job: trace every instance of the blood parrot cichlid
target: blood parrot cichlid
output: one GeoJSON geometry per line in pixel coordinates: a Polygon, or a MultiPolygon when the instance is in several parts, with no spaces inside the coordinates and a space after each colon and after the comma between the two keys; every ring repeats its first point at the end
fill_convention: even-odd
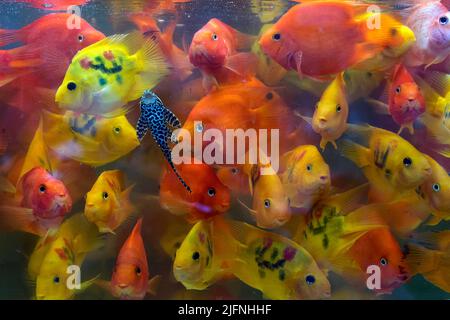
{"type": "Polygon", "coordinates": [[[407,141],[396,134],[386,130],[369,126],[350,125],[349,129],[348,136],[361,141],[365,146],[348,140],[338,141],[340,153],[349,159],[362,169],[371,186],[371,201],[383,202],[392,200],[401,196],[402,192],[407,192],[413,190],[423,183],[431,173],[431,167],[426,157],[407,141]]]}
{"type": "MultiPolygon", "coordinates": [[[[371,230],[366,233],[355,242],[351,248],[349,253],[350,257],[356,261],[363,272],[370,266],[378,266],[380,269],[380,288],[375,289],[376,294],[390,293],[395,289],[401,286],[411,277],[405,255],[400,247],[399,243],[388,228],[380,228],[371,230]]],[[[367,273],[362,276],[362,284],[367,277],[367,273]]]]}
{"type": "Polygon", "coordinates": [[[426,108],[425,104],[425,100],[419,87],[404,65],[400,64],[395,67],[392,79],[389,88],[389,111],[394,121],[401,126],[398,133],[399,134],[406,128],[409,130],[410,134],[414,134],[414,129],[413,124],[416,119],[425,112],[426,108]]]}
{"type": "Polygon", "coordinates": [[[67,213],[71,212],[72,204],[72,199],[66,187],[63,182],[53,176],[42,167],[35,167],[23,175],[19,181],[14,199],[10,199],[6,201],[0,207],[0,227],[9,230],[21,230],[43,236],[48,229],[58,227],[67,213]]]}
{"type": "Polygon", "coordinates": [[[318,200],[327,194],[331,186],[331,179],[329,166],[324,160],[318,149],[312,145],[302,145],[281,156],[280,173],[280,177],[285,191],[290,201],[290,207],[301,208],[308,212],[318,200]]]}
{"type": "Polygon", "coordinates": [[[45,10],[55,11],[58,10],[66,10],[71,6],[80,6],[85,4],[89,2],[91,0],[6,0],[6,2],[19,2],[26,3],[30,5],[35,8],[45,10]]]}
{"type": "Polygon", "coordinates": [[[203,83],[206,90],[208,91],[219,84],[223,84],[230,83],[245,79],[252,75],[252,68],[256,63],[256,57],[251,53],[237,51],[250,48],[254,39],[253,37],[244,34],[234,29],[230,26],[213,17],[208,23],[195,33],[189,48],[189,59],[192,64],[200,69],[203,75],[203,83]]]}
{"type": "MultiPolygon", "coordinates": [[[[398,256],[393,261],[400,262],[399,250],[393,252],[391,250],[395,243],[392,236],[386,238],[382,237],[383,241],[371,241],[374,237],[380,239],[376,231],[370,235],[369,233],[380,228],[386,228],[387,225],[380,214],[380,209],[375,205],[361,206],[367,196],[367,186],[363,185],[342,193],[333,195],[321,201],[301,222],[293,239],[309,251],[322,269],[335,272],[346,279],[362,285],[366,284],[367,275],[365,265],[369,261],[374,264],[379,264],[383,254],[391,253],[398,256]],[[359,252],[363,247],[366,252],[359,252]]],[[[396,268],[394,272],[395,276],[385,280],[389,287],[394,282],[397,286],[401,272],[396,268]]]]}
{"type": "Polygon", "coordinates": [[[113,233],[124,221],[128,219],[133,212],[134,208],[130,201],[130,193],[133,187],[133,185],[125,189],[124,175],[122,171],[116,170],[111,170],[102,172],[95,183],[87,194],[84,212],[87,219],[98,227],[100,232],[106,232],[113,233]]]}
{"type": "Polygon", "coordinates": [[[104,39],[78,52],[73,59],[66,73],[65,77],[56,94],[55,100],[62,109],[108,117],[112,117],[126,113],[129,107],[124,106],[129,102],[139,99],[145,90],[155,87],[162,78],[168,74],[168,66],[156,42],[151,39],[146,39],[139,31],[128,34],[114,35],[104,39]]]}
{"type": "Polygon", "coordinates": [[[65,300],[73,298],[76,293],[84,290],[94,282],[95,278],[82,283],[79,290],[69,289],[67,282],[70,275],[67,271],[69,266],[76,265],[81,267],[86,256],[90,252],[98,248],[101,243],[98,238],[98,233],[95,226],[86,220],[82,213],[73,216],[66,220],[61,226],[55,235],[48,241],[38,242],[34,252],[30,258],[29,265],[29,269],[31,278],[36,281],[36,289],[35,294],[37,299],[42,300],[65,300]]]}
{"type": "Polygon", "coordinates": [[[224,185],[220,181],[217,177],[213,168],[204,163],[197,164],[192,163],[183,163],[175,167],[185,179],[187,183],[192,186],[192,192],[189,192],[183,185],[179,183],[178,178],[170,168],[166,168],[162,174],[160,182],[160,188],[159,199],[161,206],[170,212],[175,215],[184,216],[188,221],[192,223],[203,219],[207,219],[216,215],[222,214],[228,210],[230,205],[230,190],[224,185]]]}
{"type": "Polygon", "coordinates": [[[144,242],[141,235],[142,221],[141,217],[136,223],[131,233],[122,246],[116,260],[112,278],[110,282],[102,280],[96,280],[96,283],[109,290],[114,297],[125,300],[142,300],[147,293],[156,295],[156,287],[160,278],[159,275],[149,279],[149,271],[147,257],[144,242]]]}
{"type": "Polygon", "coordinates": [[[328,1],[318,1],[316,2],[307,2],[294,6],[286,13],[261,37],[259,42],[264,52],[270,56],[287,70],[296,70],[300,77],[304,75],[315,78],[321,78],[337,74],[363,61],[373,57],[381,52],[391,40],[390,26],[384,25],[380,28],[370,28],[365,15],[367,6],[348,2],[328,1]]]}
{"type": "Polygon", "coordinates": [[[249,183],[250,191],[252,195],[252,209],[248,208],[249,212],[254,216],[257,226],[262,228],[271,229],[279,227],[287,223],[291,218],[292,213],[290,209],[289,200],[281,180],[277,173],[271,165],[265,165],[259,164],[251,165],[249,164],[244,166],[244,172],[247,174],[249,183]]]}
{"type": "MultiPolygon", "coordinates": [[[[20,63],[23,65],[25,62],[23,58],[27,56],[34,58],[26,63],[26,68],[30,73],[25,74],[22,78],[24,86],[42,87],[55,89],[60,84],[71,61],[75,54],[80,50],[105,38],[104,34],[96,29],[81,17],[77,16],[79,24],[77,28],[68,28],[69,24],[74,21],[74,16],[68,13],[53,13],[42,16],[31,23],[19,29],[0,29],[0,46],[4,46],[19,42],[23,45],[7,52],[11,53],[10,58],[15,64],[20,63]]],[[[17,83],[17,90],[28,97],[35,97],[30,92],[21,88],[19,83],[17,83]]]]}
{"type": "Polygon", "coordinates": [[[329,297],[331,288],[327,278],[323,272],[318,266],[310,253],[293,241],[280,235],[262,230],[246,223],[228,220],[220,224],[217,232],[223,233],[228,246],[232,246],[234,251],[234,258],[231,263],[231,270],[235,276],[248,285],[262,292],[263,296],[270,299],[294,300],[301,299],[321,299],[329,297]]]}
{"type": "Polygon", "coordinates": [[[412,236],[412,241],[406,245],[407,250],[406,259],[413,274],[421,274],[425,279],[446,292],[450,292],[450,231],[446,230],[438,232],[433,232],[417,233],[412,236]]]}
{"type": "Polygon", "coordinates": [[[42,113],[43,125],[42,129],[44,142],[47,146],[58,154],[92,166],[100,166],[114,161],[130,152],[139,145],[134,128],[129,122],[125,116],[119,116],[112,118],[102,118],[98,119],[94,116],[85,114],[78,114],[68,111],[61,115],[45,111],[42,113]]]}
{"type": "Polygon", "coordinates": [[[337,150],[336,140],[340,138],[347,129],[347,121],[349,113],[349,107],[346,97],[344,75],[341,73],[336,78],[326,89],[317,104],[312,120],[306,117],[302,117],[312,125],[314,131],[321,135],[320,147],[324,150],[329,141],[337,150]]]}
{"type": "Polygon", "coordinates": [[[211,220],[207,221],[203,220],[196,223],[189,232],[176,252],[175,258],[173,264],[173,272],[175,279],[183,284],[184,287],[189,290],[204,290],[219,280],[230,276],[229,264],[227,262],[231,257],[233,251],[233,247],[225,241],[215,223],[211,220]]]}

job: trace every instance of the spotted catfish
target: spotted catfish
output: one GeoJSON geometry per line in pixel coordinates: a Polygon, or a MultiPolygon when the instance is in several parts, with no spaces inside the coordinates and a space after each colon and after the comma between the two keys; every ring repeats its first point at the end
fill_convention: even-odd
{"type": "Polygon", "coordinates": [[[154,139],[162,151],[164,156],[182,184],[190,192],[192,191],[177,171],[173,163],[171,155],[171,150],[169,146],[169,142],[173,142],[172,135],[174,129],[181,129],[181,124],[176,115],[169,110],[163,103],[159,97],[152,90],[146,90],[141,98],[140,107],[141,114],[138,121],[136,130],[138,139],[141,141],[148,131],[150,131],[154,139]]]}

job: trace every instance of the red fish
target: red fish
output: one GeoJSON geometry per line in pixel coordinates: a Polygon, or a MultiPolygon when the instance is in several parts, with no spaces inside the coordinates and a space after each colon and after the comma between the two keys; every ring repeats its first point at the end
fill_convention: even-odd
{"type": "Polygon", "coordinates": [[[202,71],[204,78],[204,86],[208,89],[217,84],[229,83],[241,79],[246,79],[255,72],[257,60],[255,56],[251,53],[238,52],[238,50],[250,49],[253,41],[253,37],[243,34],[217,19],[213,18],[204,26],[194,34],[189,50],[189,58],[191,63],[202,71]]]}
{"type": "Polygon", "coordinates": [[[142,219],[141,217],[137,222],[128,238],[123,245],[118,255],[110,284],[111,293],[116,297],[123,299],[139,300],[144,298],[147,292],[155,295],[155,289],[159,275],[149,280],[149,272],[146,252],[143,240],[141,235],[142,219]]]}
{"type": "MultiPolygon", "coordinates": [[[[16,30],[0,29],[0,47],[19,42],[25,44],[9,52],[10,57],[5,57],[15,63],[27,63],[26,68],[27,73],[5,86],[3,94],[8,97],[8,103],[23,110],[29,109],[30,101],[35,101],[37,88],[45,88],[52,89],[49,95],[54,101],[54,92],[61,83],[73,57],[80,50],[104,38],[104,34],[98,31],[82,18],[76,16],[80,23],[79,28],[69,29],[67,24],[75,17],[66,13],[53,13],[41,17],[20,29],[16,30]],[[31,61],[23,58],[32,55],[31,61]],[[30,90],[31,86],[36,90],[30,90]]],[[[0,72],[0,81],[2,81],[1,76],[2,69],[0,72]]]]}
{"type": "Polygon", "coordinates": [[[5,0],[8,2],[17,2],[26,3],[30,5],[35,8],[46,10],[66,10],[71,6],[78,6],[83,5],[89,2],[89,0],[5,0]]]}
{"type": "Polygon", "coordinates": [[[409,72],[401,63],[395,67],[391,83],[389,87],[389,111],[394,121],[401,127],[398,133],[400,134],[404,128],[408,128],[410,133],[414,133],[413,123],[419,116],[425,112],[425,100],[418,86],[409,72]]]}
{"type": "Polygon", "coordinates": [[[171,169],[165,170],[161,178],[160,187],[160,200],[161,206],[176,215],[185,216],[188,221],[192,223],[202,219],[207,219],[216,215],[222,214],[228,210],[230,205],[230,190],[220,182],[212,168],[204,163],[200,164],[191,164],[183,163],[176,167],[182,177],[191,188],[193,192],[189,193],[179,182],[177,177],[171,169]]]}
{"type": "Polygon", "coordinates": [[[28,171],[19,181],[15,197],[0,207],[0,225],[4,228],[11,230],[20,230],[41,235],[49,228],[58,226],[66,214],[71,211],[72,205],[72,199],[65,185],[59,180],[54,177],[41,167],[36,167],[28,171]]]}
{"type": "Polygon", "coordinates": [[[162,33],[152,16],[144,13],[138,13],[130,16],[130,20],[134,23],[141,32],[145,35],[155,37],[162,52],[173,69],[173,74],[182,81],[191,75],[192,71],[192,66],[190,63],[186,53],[175,45],[173,41],[173,36],[176,26],[176,21],[173,19],[162,33]]]}
{"type": "Polygon", "coordinates": [[[372,265],[379,266],[381,273],[381,288],[375,291],[378,293],[390,293],[395,289],[399,287],[406,282],[410,278],[410,274],[404,256],[398,243],[388,228],[380,228],[369,231],[356,241],[350,250],[350,255],[359,265],[366,278],[369,276],[366,273],[367,268],[372,265]]]}
{"type": "Polygon", "coordinates": [[[383,30],[370,30],[365,20],[358,19],[359,14],[365,12],[365,7],[346,2],[330,1],[305,2],[293,7],[274,24],[268,31],[264,33],[259,42],[264,52],[288,70],[296,70],[300,76],[305,75],[319,79],[328,76],[336,74],[358,63],[374,56],[384,48],[384,42],[388,36],[389,28],[383,26],[383,30]],[[376,36],[371,37],[369,31],[376,32],[376,36]]]}

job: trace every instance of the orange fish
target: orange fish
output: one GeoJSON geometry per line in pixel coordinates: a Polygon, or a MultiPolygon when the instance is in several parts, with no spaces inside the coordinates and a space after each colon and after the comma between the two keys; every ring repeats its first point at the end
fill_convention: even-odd
{"type": "Polygon", "coordinates": [[[253,41],[252,37],[244,34],[215,18],[213,18],[194,35],[189,50],[189,58],[191,63],[202,71],[204,78],[204,86],[208,90],[216,84],[230,83],[242,79],[246,79],[250,75],[255,73],[257,61],[256,56],[251,53],[243,53],[237,51],[250,48],[253,41]]]}
{"type": "Polygon", "coordinates": [[[406,261],[404,259],[404,255],[397,241],[388,228],[378,228],[367,232],[355,242],[349,252],[350,257],[355,260],[360,267],[366,278],[367,276],[366,271],[369,266],[374,265],[379,266],[381,273],[381,288],[376,290],[377,293],[389,293],[403,284],[410,278],[410,275],[406,261]]]}
{"type": "Polygon", "coordinates": [[[36,101],[37,89],[43,88],[52,89],[44,96],[51,96],[46,100],[54,102],[54,91],[61,83],[73,57],[80,50],[104,38],[104,34],[98,31],[82,18],[77,16],[80,24],[79,28],[69,29],[66,24],[74,18],[68,13],[53,13],[41,17],[20,29],[16,30],[0,29],[0,47],[19,42],[25,44],[13,50],[11,59],[16,63],[26,64],[29,72],[7,86],[7,90],[8,103],[25,110],[29,110],[29,101],[36,101]],[[23,56],[28,55],[33,52],[33,59],[24,61],[23,56]],[[31,86],[35,90],[28,90],[31,86]]]}
{"type": "Polygon", "coordinates": [[[160,29],[152,16],[144,13],[137,13],[130,16],[130,19],[144,35],[154,37],[156,38],[162,52],[173,69],[172,74],[174,75],[182,81],[189,77],[192,73],[192,66],[189,61],[187,54],[173,43],[173,37],[176,26],[176,21],[173,19],[162,33],[160,29]]]}
{"type": "Polygon", "coordinates": [[[43,167],[35,167],[26,173],[19,181],[15,196],[0,207],[0,225],[4,228],[10,230],[20,230],[40,235],[44,234],[47,229],[58,226],[61,222],[66,214],[71,211],[72,205],[72,200],[66,187],[62,182],[51,175],[43,167]]]}
{"type": "Polygon", "coordinates": [[[177,169],[187,183],[191,186],[192,192],[187,191],[179,182],[177,177],[171,169],[165,170],[161,177],[160,188],[160,200],[161,206],[169,211],[173,214],[186,216],[187,220],[192,223],[202,219],[206,219],[225,212],[229,209],[230,203],[230,190],[220,182],[212,168],[204,163],[200,164],[190,164],[184,163],[176,166],[177,169]]]}
{"type": "Polygon", "coordinates": [[[44,10],[51,10],[55,11],[60,10],[66,10],[71,6],[80,6],[85,4],[89,2],[89,0],[6,0],[6,2],[17,2],[26,3],[35,8],[41,9],[44,10]]]}
{"type": "MultiPolygon", "coordinates": [[[[267,129],[267,150],[271,150],[272,137],[279,129],[279,148],[281,153],[287,152],[304,141],[305,132],[300,132],[301,128],[306,129],[306,125],[300,126],[292,111],[272,88],[267,87],[255,78],[248,82],[231,85],[225,85],[211,92],[197,103],[191,111],[184,124],[183,129],[187,130],[194,141],[196,135],[202,135],[209,129],[216,129],[220,131],[225,140],[228,130],[252,130],[267,129]]],[[[235,143],[234,157],[237,164],[237,155],[241,153],[237,148],[240,143],[235,143]]],[[[226,144],[222,146],[224,159],[229,151],[226,144]]],[[[249,143],[245,143],[243,157],[249,150],[249,143]]],[[[210,141],[203,141],[203,150],[210,145],[210,141]]],[[[278,145],[278,140],[273,143],[278,145]]],[[[183,144],[182,137],[179,137],[183,144]]]]}
{"type": "Polygon", "coordinates": [[[112,295],[120,299],[133,300],[142,300],[145,296],[147,292],[153,295],[155,294],[156,287],[160,277],[158,276],[149,279],[149,274],[147,258],[144,242],[141,235],[142,217],[137,222],[128,238],[123,245],[118,255],[110,283],[101,280],[96,282],[104,287],[109,288],[112,295]]]}
{"type": "Polygon", "coordinates": [[[244,171],[242,166],[235,165],[237,166],[226,166],[218,168],[217,173],[216,171],[217,176],[222,183],[226,186],[234,193],[238,195],[250,195],[249,180],[248,175],[244,171]]]}
{"type": "Polygon", "coordinates": [[[408,128],[410,133],[413,134],[414,132],[413,124],[416,119],[425,112],[425,100],[418,86],[409,72],[401,63],[395,67],[393,77],[389,89],[389,111],[394,121],[401,127],[398,133],[399,135],[404,128],[408,128]]]}
{"type": "Polygon", "coordinates": [[[345,2],[331,1],[317,1],[312,3],[307,2],[294,6],[283,16],[262,36],[259,42],[264,52],[288,70],[296,70],[300,76],[305,75],[317,78],[336,74],[358,63],[374,56],[383,49],[384,32],[388,38],[389,27],[381,30],[373,30],[377,37],[370,37],[369,27],[365,19],[359,19],[358,15],[365,13],[365,6],[345,2]]]}

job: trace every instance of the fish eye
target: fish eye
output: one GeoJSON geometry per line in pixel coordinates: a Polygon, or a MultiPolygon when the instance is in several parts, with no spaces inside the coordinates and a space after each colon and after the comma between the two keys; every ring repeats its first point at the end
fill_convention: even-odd
{"type": "Polygon", "coordinates": [[[70,91],[72,91],[76,89],[77,85],[73,82],[69,82],[67,85],[67,89],[70,91]]]}
{"type": "Polygon", "coordinates": [[[401,90],[401,88],[399,85],[395,90],[397,94],[400,94],[401,90]]]}
{"type": "Polygon", "coordinates": [[[433,191],[438,192],[440,191],[440,184],[436,183],[432,185],[432,187],[433,191]]]}
{"type": "Polygon", "coordinates": [[[382,266],[386,266],[388,264],[388,260],[387,259],[383,257],[383,258],[380,259],[380,263],[382,266]]]}
{"type": "Polygon", "coordinates": [[[273,99],[273,94],[274,93],[270,92],[266,94],[266,99],[269,100],[273,99]]]}
{"type": "Polygon", "coordinates": [[[311,172],[312,170],[312,164],[308,164],[306,168],[307,170],[307,171],[311,172]]]}
{"type": "Polygon", "coordinates": [[[209,196],[212,197],[216,195],[216,191],[214,187],[213,189],[212,187],[207,190],[209,191],[207,191],[209,196]]]}
{"type": "Polygon", "coordinates": [[[405,167],[410,167],[412,164],[412,159],[408,157],[407,157],[403,159],[403,163],[405,167]]]}
{"type": "Polygon", "coordinates": [[[39,187],[39,191],[40,193],[44,193],[46,190],[46,186],[43,184],[42,183],[39,187]]]}
{"type": "Polygon", "coordinates": [[[213,33],[211,38],[213,39],[211,40],[217,41],[218,39],[218,35],[215,33],[213,33]]]}
{"type": "Polygon", "coordinates": [[[193,253],[192,258],[192,259],[196,261],[197,260],[200,258],[200,253],[196,251],[196,252],[193,253]]]}
{"type": "Polygon", "coordinates": [[[442,25],[447,25],[449,21],[449,18],[446,16],[441,16],[439,19],[439,23],[442,25]]]}
{"type": "Polygon", "coordinates": [[[276,33],[272,35],[272,39],[276,41],[279,41],[281,39],[281,35],[280,33],[276,33]]]}
{"type": "Polygon", "coordinates": [[[336,107],[336,111],[339,112],[341,112],[342,108],[340,104],[339,103],[336,107]]]}
{"type": "Polygon", "coordinates": [[[103,199],[106,199],[104,200],[108,199],[109,195],[107,192],[103,192],[102,195],[103,199]]]}
{"type": "Polygon", "coordinates": [[[113,131],[114,129],[114,133],[119,134],[121,132],[121,128],[119,127],[114,127],[113,131]]]}
{"type": "Polygon", "coordinates": [[[84,36],[80,34],[79,36],[78,34],[78,40],[80,43],[84,41],[84,36]]]}
{"type": "Polygon", "coordinates": [[[204,128],[202,123],[200,122],[201,123],[197,123],[195,127],[196,131],[200,133],[202,132],[204,128]]]}
{"type": "Polygon", "coordinates": [[[135,270],[136,275],[139,275],[137,276],[141,275],[141,269],[138,265],[137,267],[136,265],[135,270]]]}
{"type": "Polygon", "coordinates": [[[392,36],[396,36],[397,34],[397,29],[396,28],[392,28],[391,27],[390,32],[392,36]]]}
{"type": "Polygon", "coordinates": [[[315,278],[314,276],[309,274],[309,276],[308,274],[305,278],[306,283],[309,285],[311,285],[315,283],[315,278]]]}
{"type": "Polygon", "coordinates": [[[265,209],[266,208],[270,208],[271,204],[270,200],[269,199],[265,199],[264,202],[265,209]]]}
{"type": "Polygon", "coordinates": [[[232,168],[231,170],[232,174],[236,175],[239,171],[237,168],[232,168]]]}
{"type": "Polygon", "coordinates": [[[53,281],[56,285],[57,284],[61,281],[60,280],[59,276],[55,276],[53,279],[53,281]]]}

